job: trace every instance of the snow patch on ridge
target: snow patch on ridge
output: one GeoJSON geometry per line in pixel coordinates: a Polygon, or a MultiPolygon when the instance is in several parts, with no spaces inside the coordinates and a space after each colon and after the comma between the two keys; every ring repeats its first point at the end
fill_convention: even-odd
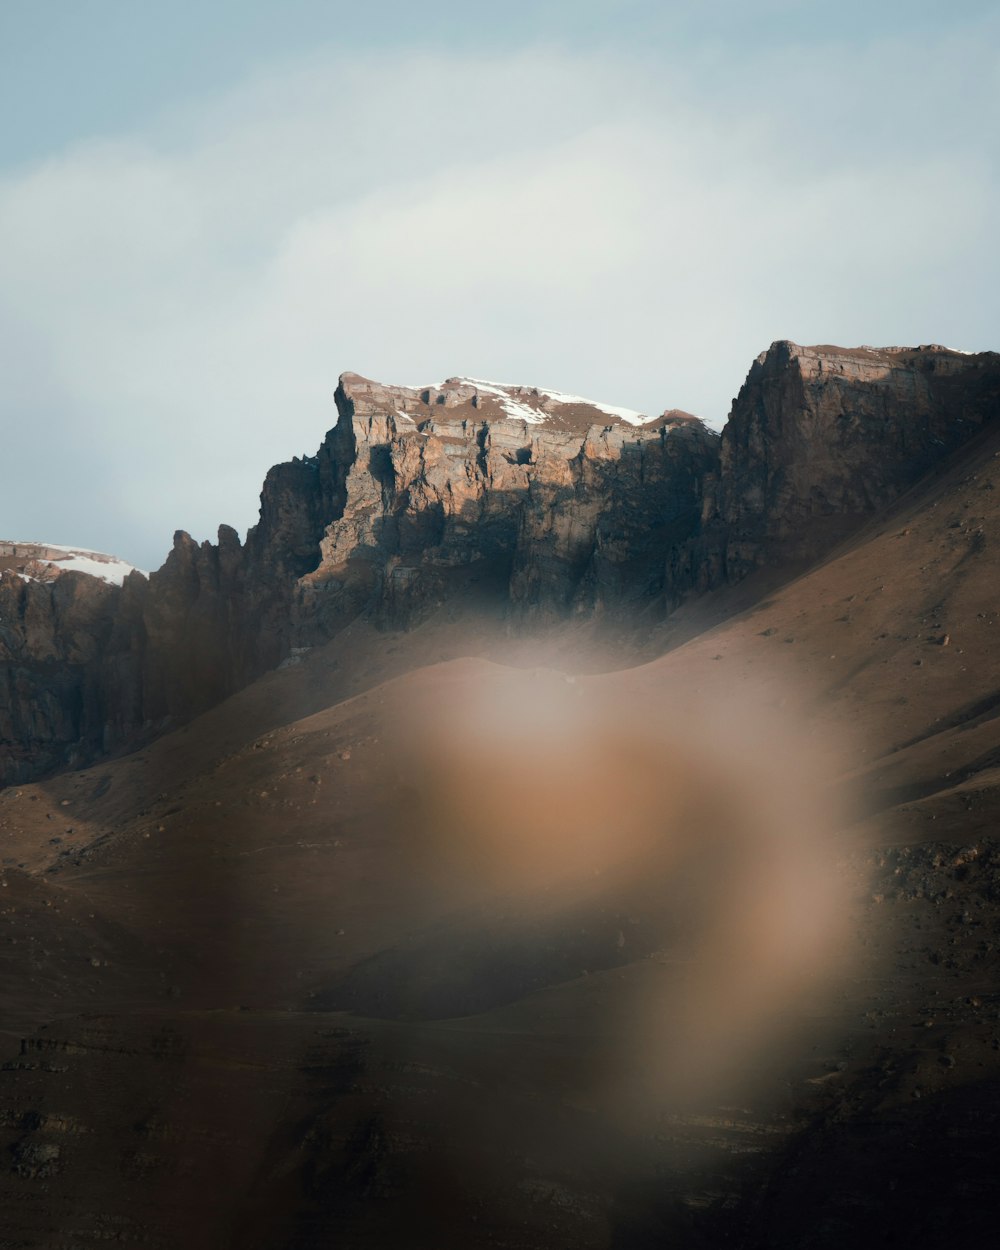
{"type": "Polygon", "coordinates": [[[546,414],[519,401],[515,398],[500,384],[496,384],[477,379],[461,378],[458,381],[472,383],[480,393],[488,394],[497,399],[506,416],[512,419],[522,420],[531,424],[545,424],[546,414]]]}
{"type": "Polygon", "coordinates": [[[99,558],[93,553],[73,553],[68,558],[49,562],[62,571],[82,572],[98,578],[110,584],[122,585],[126,576],[133,571],[140,571],[125,562],[112,557],[99,558]]]}
{"type": "MultiPolygon", "coordinates": [[[[548,414],[520,401],[510,392],[527,389],[510,384],[502,384],[482,379],[463,376],[452,380],[473,385],[481,392],[495,397],[506,414],[513,419],[520,419],[532,424],[542,424],[548,419],[548,414]]],[[[627,408],[604,404],[582,397],[568,394],[542,387],[532,388],[537,391],[540,401],[550,401],[557,404],[585,406],[635,426],[647,424],[656,418],[627,408]]],[[[446,383],[440,383],[437,389],[441,389],[446,383]]]]}
{"type": "MultiPolygon", "coordinates": [[[[23,550],[25,562],[47,566],[59,572],[80,572],[97,578],[108,584],[121,586],[130,572],[137,571],[148,578],[148,573],[114,556],[89,550],[49,543],[19,542],[1,544],[17,549],[19,557],[23,550]],[[32,548],[38,548],[38,554],[29,554],[32,548]],[[47,553],[60,553],[53,557],[47,553]]],[[[26,581],[43,580],[19,570],[17,575],[26,581]]]]}
{"type": "Polygon", "coordinates": [[[608,405],[580,397],[549,390],[544,390],[544,395],[557,403],[568,404],[583,404],[633,425],[640,426],[648,423],[656,418],[624,407],[608,405]]]}

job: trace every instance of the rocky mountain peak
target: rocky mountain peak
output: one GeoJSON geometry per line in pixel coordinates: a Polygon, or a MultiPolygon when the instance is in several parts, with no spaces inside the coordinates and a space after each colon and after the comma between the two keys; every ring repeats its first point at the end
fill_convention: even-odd
{"type": "Polygon", "coordinates": [[[934,344],[915,346],[877,346],[866,345],[850,348],[829,344],[802,345],[790,340],[777,340],[757,357],[756,364],[780,368],[785,367],[794,361],[807,373],[822,373],[858,376],[877,374],[879,370],[916,371],[931,373],[965,373],[970,366],[995,367],[1000,357],[993,351],[976,353],[934,344]]]}
{"type": "Polygon", "coordinates": [[[537,386],[505,384],[456,375],[436,384],[412,387],[388,385],[348,372],[340,376],[340,393],[358,417],[392,416],[404,424],[411,422],[420,429],[427,422],[448,423],[473,422],[494,424],[512,422],[574,431],[585,430],[593,425],[610,426],[619,425],[652,428],[682,420],[699,420],[674,408],[658,417],[537,386]]]}
{"type": "Polygon", "coordinates": [[[713,566],[710,580],[737,580],[755,567],[816,558],[878,508],[885,507],[1000,411],[1000,353],[968,353],[940,346],[844,348],[830,345],[803,346],[781,339],[756,358],[736,399],[722,437],[720,476],[706,492],[702,551],[713,566]]]}
{"type": "MultiPolygon", "coordinates": [[[[357,612],[359,597],[383,619],[398,626],[441,599],[457,571],[483,562],[508,586],[508,610],[520,616],[546,617],[615,609],[632,596],[656,595],[663,587],[664,545],[692,534],[699,520],[702,479],[717,467],[719,439],[697,418],[676,408],[654,417],[547,389],[454,377],[434,386],[397,388],[346,372],[335,395],[340,418],[316,458],[316,491],[325,474],[335,506],[319,541],[320,561],[300,581],[298,624],[321,622],[321,636],[347,612],[357,612]]],[[[310,517],[284,492],[268,496],[268,516],[310,517]]]]}

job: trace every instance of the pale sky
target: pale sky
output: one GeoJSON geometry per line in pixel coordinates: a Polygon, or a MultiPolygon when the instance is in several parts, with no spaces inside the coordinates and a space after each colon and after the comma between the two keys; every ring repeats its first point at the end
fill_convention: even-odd
{"type": "Polygon", "coordinates": [[[316,449],[336,417],[331,395],[342,370],[415,385],[458,374],[545,386],[652,413],[679,406],[721,424],[754,356],[776,338],[855,345],[939,342],[969,350],[997,349],[1000,92],[1000,11],[995,3],[634,0],[483,4],[293,0],[0,0],[0,353],[3,448],[0,536],[90,546],[156,568],[178,527],[210,538],[221,521],[243,530],[255,520],[260,483],[270,464],[316,449]]]}

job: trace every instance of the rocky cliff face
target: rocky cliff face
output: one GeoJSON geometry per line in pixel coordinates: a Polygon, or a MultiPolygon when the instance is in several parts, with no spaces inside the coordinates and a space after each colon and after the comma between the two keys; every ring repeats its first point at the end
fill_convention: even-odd
{"type": "Polygon", "coordinates": [[[991,352],[972,355],[933,345],[916,348],[870,348],[804,347],[782,340],[758,357],[736,399],[722,438],[720,471],[707,487],[697,583],[739,579],[756,566],[814,559],[878,509],[887,505],[1000,411],[1000,355],[991,352]]]}
{"type": "Polygon", "coordinates": [[[133,612],[134,595],[145,585],[145,577],[120,560],[98,553],[35,543],[0,543],[0,783],[32,777],[63,765],[81,763],[106,744],[105,707],[109,673],[108,657],[116,649],[120,623],[133,612]]]}
{"type": "Polygon", "coordinates": [[[0,578],[0,762],[0,781],[17,780],[40,774],[64,763],[77,763],[77,743],[100,741],[98,682],[102,656],[108,644],[119,591],[88,575],[67,573],[49,581],[26,581],[7,571],[0,578]]]}
{"type": "Polygon", "coordinates": [[[779,342],[753,364],[721,440],[691,415],[672,409],[656,419],[549,391],[456,378],[425,388],[389,387],[346,373],[336,393],[338,420],[315,455],[274,467],[264,482],[259,522],[242,545],[235,531],[222,526],[217,544],[197,543],[180,531],[162,568],[147,578],[130,572],[119,587],[50,562],[44,576],[11,544],[0,548],[0,784],[21,780],[127,746],[205,709],[302,648],[324,642],[362,611],[391,628],[405,628],[461,582],[484,576],[503,588],[511,621],[523,625],[595,612],[627,618],[638,606],[659,603],[668,609],[687,593],[741,578],[758,565],[811,560],[910,485],[1000,410],[1000,355],[968,355],[937,347],[845,350],[779,342]]]}
{"type": "Polygon", "coordinates": [[[16,546],[0,579],[0,783],[21,780],[128,745],[198,713],[302,648],[324,642],[363,610],[390,627],[404,628],[447,595],[453,579],[486,576],[507,586],[511,613],[520,619],[546,619],[572,612],[615,611],[662,590],[665,545],[695,534],[704,476],[718,465],[718,438],[690,415],[674,411],[655,419],[556,393],[456,379],[428,388],[388,387],[345,373],[336,394],[338,420],[315,456],[274,467],[264,482],[259,522],[242,546],[235,531],[222,526],[217,544],[198,543],[180,531],[162,568],[147,578],[132,573],[118,590],[93,577],[52,568],[45,577],[32,577],[16,546]]]}
{"type": "Polygon", "coordinates": [[[647,598],[662,591],[665,548],[697,529],[703,480],[718,464],[718,438],[697,419],[676,412],[651,420],[524,388],[501,388],[457,379],[423,391],[383,387],[346,374],[336,396],[341,419],[323,448],[335,463],[351,462],[344,481],[342,509],[322,533],[319,565],[299,583],[297,623],[304,636],[329,635],[336,620],[365,601],[389,624],[406,625],[428,600],[441,599],[454,572],[486,564],[506,580],[511,612],[521,619],[557,618],[569,612],[613,610],[636,598],[647,598]],[[343,446],[350,430],[354,449],[343,446]]]}

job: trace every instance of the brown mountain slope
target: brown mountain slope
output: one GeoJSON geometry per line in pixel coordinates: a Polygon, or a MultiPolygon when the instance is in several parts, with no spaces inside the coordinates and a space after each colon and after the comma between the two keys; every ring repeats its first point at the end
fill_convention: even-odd
{"type": "Polygon", "coordinates": [[[1000,434],[989,431],[820,565],[738,613],[732,588],[684,606],[660,639],[692,638],[650,662],[598,673],[589,628],[535,649],[505,639],[485,604],[465,603],[402,637],[355,628],[135,756],[0,794],[8,1038],[0,1112],[10,1163],[0,1185],[10,1245],[397,1246],[790,1246],[986,1244],[998,1205],[989,1141],[998,1124],[996,845],[1000,655],[995,642],[1000,434]]]}

